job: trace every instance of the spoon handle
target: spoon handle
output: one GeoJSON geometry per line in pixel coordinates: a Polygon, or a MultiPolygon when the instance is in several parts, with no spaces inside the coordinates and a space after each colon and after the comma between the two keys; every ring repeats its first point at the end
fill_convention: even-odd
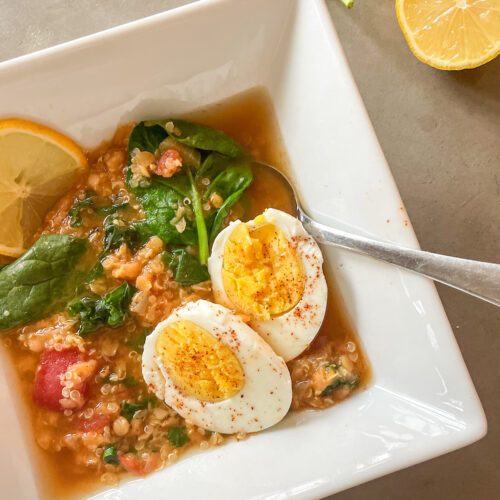
{"type": "Polygon", "coordinates": [[[470,294],[500,307],[500,264],[489,263],[453,257],[416,250],[356,235],[332,228],[314,221],[301,211],[300,218],[306,229],[318,242],[343,247],[375,258],[426,276],[440,282],[470,294]]]}

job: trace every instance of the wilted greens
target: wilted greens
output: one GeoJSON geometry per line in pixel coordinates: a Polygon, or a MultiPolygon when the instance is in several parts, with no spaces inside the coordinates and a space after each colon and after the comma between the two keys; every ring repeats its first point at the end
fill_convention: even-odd
{"type": "Polygon", "coordinates": [[[197,258],[190,254],[184,249],[176,249],[176,250],[164,252],[163,257],[164,262],[174,275],[174,280],[185,286],[191,285],[208,280],[211,279],[210,278],[207,268],[201,264],[197,258]]]}
{"type": "Polygon", "coordinates": [[[105,325],[113,327],[121,325],[124,320],[133,297],[137,290],[128,283],[124,283],[102,297],[96,296],[89,296],[83,297],[69,306],[68,310],[71,316],[77,316],[79,320],[78,334],[83,337],[94,331],[101,326],[105,325]]]}
{"type": "Polygon", "coordinates": [[[186,156],[186,149],[191,148],[193,152],[189,158],[202,158],[202,163],[199,169],[187,164],[178,173],[167,179],[154,175],[138,185],[131,182],[132,174],[130,168],[127,177],[129,189],[141,200],[149,227],[166,243],[172,245],[198,245],[199,262],[206,266],[209,250],[209,244],[219,232],[233,205],[252,182],[251,159],[247,152],[234,140],[221,132],[201,125],[181,120],[153,120],[139,123],[132,131],[129,141],[129,163],[133,162],[133,155],[139,151],[158,152],[162,142],[168,138],[168,145],[181,144],[185,149],[177,148],[186,156]],[[217,195],[218,203],[210,203],[212,195],[217,195]]]}
{"type": "Polygon", "coordinates": [[[53,234],[51,235],[42,235],[32,247],[20,258],[0,270],[0,329],[10,328],[21,323],[38,320],[63,307],[74,293],[78,282],[79,272],[75,269],[86,249],[86,240],[67,235],[53,234]]]}

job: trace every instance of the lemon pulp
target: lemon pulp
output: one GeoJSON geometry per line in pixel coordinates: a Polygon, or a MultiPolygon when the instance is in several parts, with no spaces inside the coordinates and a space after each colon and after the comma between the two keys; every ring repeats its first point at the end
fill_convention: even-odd
{"type": "Polygon", "coordinates": [[[85,154],[74,142],[61,134],[39,124],[19,119],[0,120],[0,206],[0,254],[16,257],[25,252],[34,234],[40,225],[46,213],[61,196],[72,186],[87,164],[85,154]]]}
{"type": "Polygon", "coordinates": [[[476,67],[489,61],[500,53],[500,8],[498,0],[396,0],[396,11],[401,28],[413,53],[422,61],[438,69],[457,70],[476,67]]]}

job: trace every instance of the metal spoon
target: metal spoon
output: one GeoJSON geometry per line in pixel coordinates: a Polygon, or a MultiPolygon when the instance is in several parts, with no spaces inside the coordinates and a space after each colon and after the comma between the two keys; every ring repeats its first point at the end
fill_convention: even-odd
{"type": "Polygon", "coordinates": [[[500,307],[500,264],[488,263],[437,254],[404,247],[394,244],[363,237],[324,225],[313,220],[305,213],[299,201],[296,191],[287,177],[273,166],[258,162],[253,162],[252,166],[255,174],[259,171],[276,176],[288,190],[292,205],[296,206],[296,216],[301,221],[308,233],[321,243],[342,247],[384,261],[425,276],[470,294],[500,307]]]}

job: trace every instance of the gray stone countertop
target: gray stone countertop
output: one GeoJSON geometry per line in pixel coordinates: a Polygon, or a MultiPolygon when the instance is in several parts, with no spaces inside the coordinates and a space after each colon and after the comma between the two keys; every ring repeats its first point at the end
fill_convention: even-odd
{"type": "MultiPolygon", "coordinates": [[[[360,91],[422,247],[429,251],[486,261],[500,262],[500,57],[478,69],[459,72],[442,72],[422,64],[410,53],[396,19],[393,0],[357,2],[349,11],[337,0],[326,0],[360,91]]],[[[500,475],[498,471],[500,434],[500,309],[454,290],[438,284],[438,290],[488,418],[489,432],[481,441],[463,449],[335,495],[335,500],[442,500],[497,499],[500,488],[500,475]]],[[[187,0],[0,0],[0,61],[14,57],[188,3],[187,0]]]]}

